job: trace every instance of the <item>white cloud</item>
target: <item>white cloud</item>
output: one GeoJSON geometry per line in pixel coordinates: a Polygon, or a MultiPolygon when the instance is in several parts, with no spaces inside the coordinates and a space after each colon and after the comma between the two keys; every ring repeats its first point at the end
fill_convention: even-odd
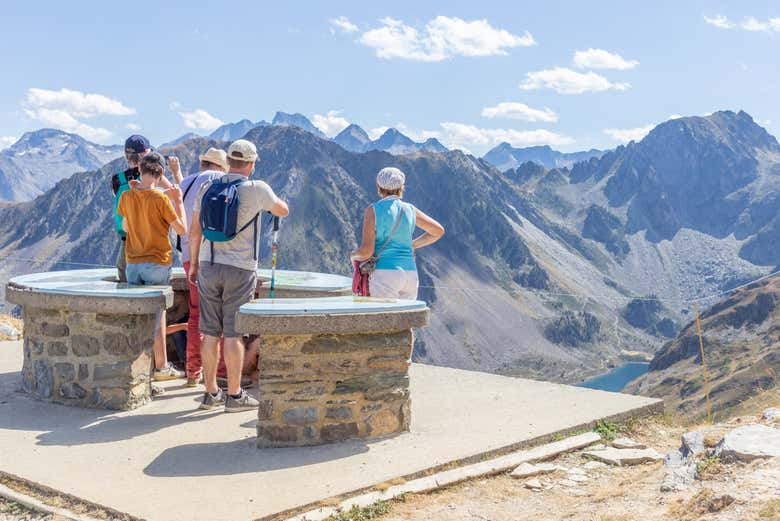
{"type": "Polygon", "coordinates": [[[452,148],[471,147],[483,149],[494,146],[502,142],[507,142],[517,147],[547,144],[555,146],[567,145],[575,142],[572,138],[558,133],[543,129],[531,130],[522,130],[498,128],[483,128],[467,124],[455,122],[445,122],[440,125],[442,129],[439,139],[447,146],[452,148]]]}
{"type": "Polygon", "coordinates": [[[711,17],[704,15],[705,24],[706,23],[722,29],[741,29],[753,32],[764,32],[773,31],[780,32],[780,17],[776,17],[765,20],[760,20],[751,16],[744,18],[742,22],[736,22],[729,19],[723,15],[718,15],[711,17]]]}
{"type": "Polygon", "coordinates": [[[551,89],[562,94],[579,94],[587,92],[597,92],[611,90],[623,91],[631,87],[629,83],[614,83],[602,76],[591,71],[584,73],[561,67],[556,67],[551,69],[530,72],[526,74],[526,78],[518,87],[523,90],[551,89]]]}
{"type": "Polygon", "coordinates": [[[133,131],[138,131],[142,129],[141,125],[134,123],[128,123],[126,126],[127,129],[133,131]]]}
{"type": "Polygon", "coordinates": [[[26,116],[41,123],[46,126],[63,130],[67,132],[75,133],[88,140],[98,142],[104,142],[111,138],[113,134],[110,130],[104,128],[91,126],[80,121],[64,110],[41,108],[33,109],[25,108],[24,112],[26,116]]]}
{"type": "Polygon", "coordinates": [[[331,27],[331,31],[334,35],[337,30],[344,33],[353,33],[359,30],[358,26],[351,22],[347,17],[343,16],[339,16],[339,17],[328,20],[331,27]]]}
{"type": "Polygon", "coordinates": [[[336,135],[350,124],[346,119],[340,116],[341,111],[337,110],[329,110],[326,115],[316,114],[312,115],[312,121],[314,125],[326,135],[332,137],[336,135]]]}
{"type": "Polygon", "coordinates": [[[19,139],[13,136],[0,136],[0,150],[6,149],[16,142],[19,139]]]}
{"type": "Polygon", "coordinates": [[[655,126],[654,124],[632,128],[626,128],[622,129],[614,128],[607,128],[602,131],[616,141],[624,143],[631,141],[639,141],[645,137],[655,126]]]}
{"type": "Polygon", "coordinates": [[[527,30],[523,35],[515,35],[503,29],[494,28],[485,19],[468,21],[455,17],[437,16],[420,31],[400,20],[387,17],[380,20],[381,26],[364,32],[359,38],[359,42],[374,49],[377,57],[388,59],[396,58],[428,62],[437,62],[457,56],[480,56],[505,55],[510,48],[536,45],[535,39],[527,30]]]}
{"type": "Polygon", "coordinates": [[[617,53],[611,53],[602,49],[589,48],[583,51],[576,51],[573,60],[574,65],[579,68],[625,70],[632,69],[640,64],[638,60],[627,60],[617,53]]]}
{"type": "Polygon", "coordinates": [[[65,112],[76,118],[87,118],[104,115],[119,116],[131,115],[136,113],[135,109],[126,106],[119,101],[100,94],[88,93],[62,88],[58,91],[35,88],[29,88],[26,94],[25,101],[26,106],[34,109],[39,108],[58,110],[65,112]]]}
{"type": "Polygon", "coordinates": [[[23,102],[23,111],[26,116],[45,125],[78,134],[89,140],[101,142],[108,140],[113,134],[110,130],[86,124],[80,120],[102,116],[125,116],[137,113],[134,108],[128,107],[118,100],[99,94],[82,92],[69,89],[52,90],[36,88],[29,88],[23,102]]]}
{"type": "MultiPolygon", "coordinates": [[[[438,130],[415,130],[400,122],[392,126],[416,142],[422,142],[430,138],[438,139],[442,144],[451,149],[460,149],[469,154],[473,150],[482,153],[502,142],[508,142],[517,147],[549,144],[553,146],[559,146],[571,144],[576,141],[568,136],[544,129],[528,130],[522,130],[499,128],[484,128],[473,125],[457,122],[441,122],[438,130]]],[[[367,131],[371,140],[376,140],[390,127],[380,126],[367,131]]]]}
{"type": "Polygon", "coordinates": [[[481,115],[484,117],[493,119],[498,118],[513,119],[531,122],[557,122],[558,118],[557,114],[549,108],[537,109],[518,102],[501,102],[494,106],[483,108],[481,115]]]}
{"type": "Polygon", "coordinates": [[[717,15],[713,17],[709,17],[705,15],[704,17],[705,23],[709,24],[722,29],[730,29],[734,27],[734,23],[729,20],[726,16],[721,15],[717,15]]]}
{"type": "Polygon", "coordinates": [[[181,110],[181,104],[177,101],[173,101],[169,103],[169,110],[174,111],[178,111],[180,108],[181,110]]]}
{"type": "Polygon", "coordinates": [[[190,129],[211,131],[224,124],[224,122],[202,109],[196,109],[192,111],[183,111],[179,113],[183,120],[184,126],[190,129]]]}
{"type": "Polygon", "coordinates": [[[377,139],[389,129],[391,127],[385,126],[379,126],[381,127],[377,127],[367,130],[367,134],[368,134],[370,139],[372,140],[376,140],[377,139]]]}

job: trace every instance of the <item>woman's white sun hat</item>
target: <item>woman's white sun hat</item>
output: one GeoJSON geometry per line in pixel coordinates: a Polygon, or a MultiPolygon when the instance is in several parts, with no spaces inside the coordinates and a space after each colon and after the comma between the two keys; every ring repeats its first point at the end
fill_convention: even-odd
{"type": "Polygon", "coordinates": [[[405,174],[400,169],[393,167],[387,167],[380,170],[377,175],[376,182],[379,188],[390,191],[398,190],[404,187],[405,181],[405,174]]]}

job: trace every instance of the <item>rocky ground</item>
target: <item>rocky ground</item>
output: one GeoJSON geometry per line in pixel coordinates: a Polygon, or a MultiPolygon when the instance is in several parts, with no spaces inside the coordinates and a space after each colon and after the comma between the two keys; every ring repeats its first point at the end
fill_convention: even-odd
{"type": "MultiPolygon", "coordinates": [[[[617,438],[604,444],[626,446],[633,442],[648,449],[634,449],[633,460],[656,460],[637,464],[612,465],[594,459],[599,454],[592,448],[564,455],[547,463],[519,468],[514,473],[467,482],[432,494],[412,495],[388,504],[387,513],[368,517],[343,517],[344,520],[377,519],[384,521],[446,520],[451,521],[530,521],[553,520],[588,521],[647,521],[664,520],[687,521],[780,521],[780,408],[763,415],[736,418],[726,423],[693,430],[673,425],[658,419],[639,422],[618,428],[608,425],[601,428],[607,438],[617,438]]],[[[603,455],[608,455],[610,447],[604,447],[603,455]]]]}
{"type": "Polygon", "coordinates": [[[0,497],[0,521],[66,521],[62,517],[45,514],[30,510],[19,504],[0,497]]]}
{"type": "Polygon", "coordinates": [[[21,337],[23,330],[23,324],[22,320],[6,315],[0,313],[0,341],[9,340],[16,340],[21,337]]]}

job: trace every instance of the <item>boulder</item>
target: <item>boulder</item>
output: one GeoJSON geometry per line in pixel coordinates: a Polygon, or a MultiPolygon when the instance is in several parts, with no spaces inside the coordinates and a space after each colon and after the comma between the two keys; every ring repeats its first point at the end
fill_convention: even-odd
{"type": "Polygon", "coordinates": [[[688,432],[682,435],[682,448],[684,456],[694,456],[705,452],[706,449],[704,440],[707,433],[714,429],[713,427],[705,427],[697,430],[688,432]]]}
{"type": "Polygon", "coordinates": [[[780,407],[773,407],[763,411],[762,416],[764,420],[771,421],[780,421],[780,407]]]}
{"type": "Polygon", "coordinates": [[[612,447],[620,449],[645,449],[648,447],[646,445],[629,438],[623,437],[615,439],[612,443],[612,447]]]}
{"type": "Polygon", "coordinates": [[[599,470],[604,468],[607,466],[605,463],[598,461],[593,460],[586,462],[583,466],[583,467],[586,471],[590,471],[599,470]]]}
{"type": "Polygon", "coordinates": [[[607,448],[597,451],[585,451],[582,455],[609,464],[619,466],[626,466],[635,465],[648,462],[660,461],[664,458],[658,452],[653,449],[626,449],[607,448]]]}
{"type": "Polygon", "coordinates": [[[696,474],[696,465],[692,458],[685,458],[682,451],[684,449],[674,450],[668,453],[664,460],[666,468],[666,474],[659,489],[663,492],[675,492],[687,489],[694,481],[696,474]]]}
{"type": "Polygon", "coordinates": [[[780,429],[758,424],[739,427],[726,434],[716,448],[715,453],[719,458],[725,461],[751,461],[756,459],[776,457],[780,456],[780,429]]]}
{"type": "Polygon", "coordinates": [[[524,483],[524,486],[529,489],[534,490],[540,490],[542,489],[542,485],[539,479],[536,478],[532,478],[524,483]]]}
{"type": "Polygon", "coordinates": [[[530,478],[531,477],[554,472],[557,468],[555,465],[544,463],[537,464],[523,463],[512,471],[510,474],[511,477],[518,479],[530,478]]]}

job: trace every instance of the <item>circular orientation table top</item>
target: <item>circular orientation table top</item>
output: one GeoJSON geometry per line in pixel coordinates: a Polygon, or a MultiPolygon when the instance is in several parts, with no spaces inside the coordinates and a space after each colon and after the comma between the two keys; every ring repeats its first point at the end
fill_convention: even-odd
{"type": "MultiPolygon", "coordinates": [[[[11,278],[6,287],[6,300],[12,303],[54,309],[68,308],[75,311],[100,312],[105,309],[113,312],[140,313],[152,312],[157,309],[173,306],[173,292],[187,289],[184,270],[179,267],[172,269],[171,286],[136,286],[116,282],[117,271],[113,268],[55,271],[23,275],[11,278]]],[[[284,296],[314,294],[329,295],[351,293],[351,279],[339,275],[285,270],[276,270],[276,289],[284,296]]],[[[258,270],[259,287],[266,288],[270,279],[270,270],[258,270]]]]}
{"type": "Polygon", "coordinates": [[[168,290],[169,286],[135,286],[116,282],[116,269],[102,269],[70,270],[38,273],[24,275],[12,278],[9,282],[9,286],[30,290],[35,292],[79,296],[98,297],[102,296],[109,297],[142,298],[161,294],[168,290]]]}
{"type": "Polygon", "coordinates": [[[306,298],[266,299],[256,299],[241,306],[240,312],[255,315],[304,315],[341,314],[358,313],[362,314],[417,310],[425,309],[427,305],[424,301],[350,296],[342,296],[338,297],[306,298]]]}
{"type": "Polygon", "coordinates": [[[424,301],[348,296],[337,297],[264,299],[256,299],[246,304],[242,305],[237,316],[237,330],[242,333],[267,334],[348,334],[403,330],[427,325],[429,310],[424,301]]]}
{"type": "MultiPolygon", "coordinates": [[[[169,286],[136,286],[115,282],[116,270],[112,268],[94,269],[57,271],[29,274],[15,277],[9,280],[9,285],[38,292],[84,296],[100,296],[136,298],[162,294],[169,286]]],[[[351,288],[351,280],[343,276],[323,273],[276,270],[276,289],[283,290],[337,292],[351,288]]],[[[172,279],[185,278],[184,270],[179,267],[172,269],[172,279]]],[[[271,271],[260,269],[257,276],[263,281],[270,281],[271,271]]]]}

